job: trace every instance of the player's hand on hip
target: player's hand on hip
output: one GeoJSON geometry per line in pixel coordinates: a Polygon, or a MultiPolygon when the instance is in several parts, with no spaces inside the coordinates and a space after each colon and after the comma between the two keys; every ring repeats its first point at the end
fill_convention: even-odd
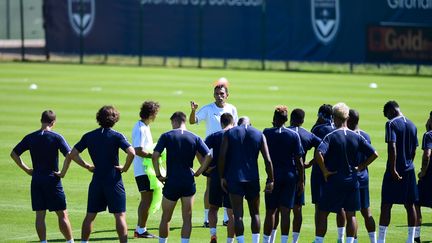
{"type": "Polygon", "coordinates": [[[167,179],[167,177],[160,175],[156,177],[161,183],[165,184],[165,182],[167,179]]]}
{"type": "Polygon", "coordinates": [[[273,190],[274,186],[274,182],[273,181],[270,181],[266,182],[266,184],[264,192],[267,193],[271,193],[273,190]]]}
{"type": "Polygon", "coordinates": [[[119,173],[123,173],[127,171],[127,169],[126,171],[122,165],[119,165],[114,167],[119,171],[121,172],[119,173]]]}
{"type": "Polygon", "coordinates": [[[60,178],[64,178],[65,174],[64,174],[59,171],[55,171],[54,174],[55,175],[60,178]]]}
{"type": "Polygon", "coordinates": [[[331,171],[325,170],[327,171],[323,172],[324,179],[327,183],[329,177],[335,174],[337,174],[337,171],[331,171]]]}
{"type": "Polygon", "coordinates": [[[95,168],[95,166],[93,165],[89,165],[85,168],[90,172],[93,173],[95,168]]]}
{"type": "Polygon", "coordinates": [[[425,176],[425,173],[422,171],[421,170],[418,174],[419,181],[420,180],[425,176]]]}
{"type": "Polygon", "coordinates": [[[398,172],[396,170],[392,170],[392,176],[394,180],[399,180],[397,181],[402,180],[402,176],[400,176],[398,172]]]}
{"type": "Polygon", "coordinates": [[[30,176],[32,176],[33,170],[34,169],[30,168],[25,172],[30,176]]]}
{"type": "Polygon", "coordinates": [[[297,185],[297,194],[299,194],[299,195],[304,192],[304,182],[299,181],[297,185]]]}
{"type": "Polygon", "coordinates": [[[196,103],[193,101],[190,102],[191,106],[191,109],[194,111],[196,111],[198,107],[198,103],[196,103]]]}
{"type": "Polygon", "coordinates": [[[227,182],[225,178],[221,178],[220,183],[221,181],[221,186],[222,190],[226,193],[228,193],[227,186],[227,182]]]}

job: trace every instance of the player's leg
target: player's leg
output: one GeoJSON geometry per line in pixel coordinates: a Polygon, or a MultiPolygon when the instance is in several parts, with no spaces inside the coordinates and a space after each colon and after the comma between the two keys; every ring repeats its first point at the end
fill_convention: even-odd
{"type": "Polygon", "coordinates": [[[232,241],[230,240],[233,239],[235,235],[234,220],[234,216],[232,208],[227,208],[226,206],[228,218],[227,227],[227,243],[232,241]]]}
{"type": "Polygon", "coordinates": [[[182,206],[182,215],[183,223],[181,233],[181,238],[184,239],[189,239],[191,234],[192,228],[192,208],[194,200],[194,196],[190,196],[188,197],[183,197],[181,198],[182,206]]]}
{"type": "Polygon", "coordinates": [[[115,220],[116,224],[116,230],[119,238],[119,242],[125,243],[126,241],[127,243],[127,231],[128,229],[126,221],[126,213],[124,212],[120,212],[122,213],[114,213],[115,220]]]}
{"type": "Polygon", "coordinates": [[[372,215],[370,207],[366,208],[362,208],[361,210],[361,213],[364,219],[365,226],[368,232],[371,243],[376,242],[376,232],[375,234],[376,228],[376,224],[374,219],[372,215]]]}
{"type": "Polygon", "coordinates": [[[67,241],[73,239],[71,226],[67,210],[58,210],[60,211],[55,211],[57,215],[59,228],[61,232],[67,241]]]}
{"type": "Polygon", "coordinates": [[[87,212],[82,224],[81,235],[81,240],[84,241],[88,241],[93,228],[93,223],[97,215],[97,213],[93,213],[87,212]]]}
{"type": "Polygon", "coordinates": [[[415,225],[416,227],[417,221],[417,217],[415,208],[414,203],[408,203],[404,205],[407,213],[408,234],[408,238],[406,242],[409,243],[413,243],[414,241],[415,225]]]}
{"type": "Polygon", "coordinates": [[[317,217],[317,222],[315,226],[315,235],[316,235],[315,239],[315,243],[319,243],[323,242],[327,229],[327,220],[329,213],[330,212],[326,211],[318,210],[317,217]]]}
{"type": "Polygon", "coordinates": [[[345,226],[347,222],[347,218],[345,212],[346,211],[342,208],[337,214],[336,219],[337,228],[338,238],[338,242],[344,242],[345,226]]]}
{"type": "Polygon", "coordinates": [[[216,230],[218,218],[218,214],[219,206],[211,204],[210,205],[209,210],[208,217],[210,232],[212,240],[214,239],[212,238],[216,238],[217,234],[216,230]]]}
{"type": "Polygon", "coordinates": [[[294,205],[293,212],[293,226],[292,230],[293,238],[293,243],[297,243],[301,229],[303,217],[302,216],[302,205],[296,204],[298,205],[294,205]]]}
{"type": "Polygon", "coordinates": [[[234,226],[235,232],[237,239],[243,237],[244,239],[244,230],[243,217],[244,213],[243,208],[243,196],[235,194],[230,193],[229,195],[233,213],[234,219],[234,226]]]}
{"type": "Polygon", "coordinates": [[[345,211],[345,212],[347,223],[346,227],[347,239],[346,243],[353,243],[354,241],[355,236],[357,235],[356,231],[357,227],[357,224],[355,215],[355,211],[347,211],[349,210],[345,211]]]}
{"type": "Polygon", "coordinates": [[[378,243],[384,243],[385,241],[387,231],[387,227],[389,226],[391,219],[391,212],[392,204],[385,203],[381,203],[381,210],[380,215],[379,226],[378,243]]]}
{"type": "Polygon", "coordinates": [[[42,241],[46,241],[46,226],[45,222],[46,210],[40,210],[36,211],[35,225],[36,231],[41,242],[42,241]]]}
{"type": "Polygon", "coordinates": [[[283,206],[279,208],[281,215],[281,241],[282,243],[286,243],[287,242],[290,229],[290,215],[291,209],[283,206]]]}
{"type": "Polygon", "coordinates": [[[159,229],[159,237],[162,238],[167,238],[168,236],[169,228],[169,224],[171,220],[173,212],[175,208],[177,201],[172,201],[168,199],[164,196],[162,202],[162,214],[159,229]]]}
{"type": "MultiPolygon", "coordinates": [[[[277,211],[276,208],[267,208],[267,205],[266,207],[266,214],[264,222],[263,239],[263,243],[269,243],[270,241],[271,233],[274,227],[275,216],[277,211]]],[[[267,203],[267,200],[266,201],[267,203]]]]}
{"type": "Polygon", "coordinates": [[[275,224],[275,218],[278,213],[279,215],[278,207],[279,209],[280,203],[281,192],[280,187],[281,189],[280,183],[275,183],[275,185],[272,192],[270,193],[266,193],[265,196],[265,205],[266,211],[264,222],[263,239],[263,243],[270,243],[271,241],[271,234],[274,228],[275,224]]]}
{"type": "Polygon", "coordinates": [[[141,198],[137,211],[138,215],[138,219],[137,226],[134,233],[134,237],[139,238],[153,238],[154,236],[147,232],[146,224],[148,219],[149,214],[149,210],[153,197],[153,190],[150,189],[150,183],[149,179],[147,175],[143,175],[135,178],[141,198]]]}
{"type": "Polygon", "coordinates": [[[416,223],[415,236],[414,240],[416,243],[420,243],[421,242],[420,237],[421,227],[422,223],[422,219],[421,206],[416,204],[415,206],[416,208],[417,219],[416,223]]]}
{"type": "Polygon", "coordinates": [[[270,243],[274,243],[275,241],[275,240],[277,233],[277,229],[279,225],[280,213],[278,209],[277,209],[275,213],[273,228],[270,236],[270,243]]]}
{"type": "Polygon", "coordinates": [[[249,212],[251,219],[252,243],[259,242],[260,232],[260,224],[259,209],[260,199],[259,194],[258,192],[257,196],[251,199],[247,199],[248,204],[249,212]]]}
{"type": "Polygon", "coordinates": [[[208,189],[209,193],[209,205],[210,203],[208,217],[210,231],[211,241],[209,242],[216,242],[217,240],[217,231],[218,211],[221,206],[222,208],[224,197],[224,193],[221,188],[219,178],[217,178],[213,177],[210,182],[208,189]]]}
{"type": "Polygon", "coordinates": [[[206,186],[204,194],[204,220],[203,227],[208,228],[209,226],[209,212],[210,208],[209,197],[209,190],[211,178],[210,177],[206,177],[206,186]]]}

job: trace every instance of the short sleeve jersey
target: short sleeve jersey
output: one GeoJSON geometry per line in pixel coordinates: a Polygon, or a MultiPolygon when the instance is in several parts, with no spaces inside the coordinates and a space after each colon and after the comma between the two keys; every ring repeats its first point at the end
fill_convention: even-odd
{"type": "Polygon", "coordinates": [[[321,142],[321,139],[314,134],[308,131],[302,127],[292,126],[288,127],[288,128],[293,130],[299,134],[304,152],[303,158],[303,162],[305,160],[307,151],[308,151],[313,148],[317,148],[321,142]]]}
{"type": "Polygon", "coordinates": [[[242,126],[237,126],[225,132],[224,136],[226,136],[228,141],[228,147],[226,155],[224,172],[225,176],[224,176],[227,181],[238,182],[246,182],[259,180],[258,163],[257,161],[259,152],[263,143],[262,132],[248,125],[240,125],[242,126]]]}
{"type": "Polygon", "coordinates": [[[186,130],[178,129],[174,129],[161,135],[155,148],[153,150],[162,153],[166,148],[166,155],[167,175],[168,181],[178,183],[189,183],[194,182],[194,176],[192,171],[193,165],[193,161],[197,152],[198,152],[203,156],[209,155],[209,150],[200,137],[186,130]]]}
{"type": "MultiPolygon", "coordinates": [[[[135,148],[141,147],[144,151],[148,153],[152,152],[153,148],[153,142],[152,135],[150,129],[150,127],[143,122],[142,121],[138,121],[135,125],[132,131],[132,146],[135,148]]],[[[135,155],[133,162],[134,169],[134,173],[135,177],[143,175],[145,175],[146,168],[143,164],[143,158],[137,155],[135,155]]]]}
{"type": "Polygon", "coordinates": [[[273,164],[274,175],[275,181],[280,181],[284,179],[289,173],[298,174],[294,158],[297,156],[302,156],[304,153],[301,142],[299,134],[292,130],[284,127],[275,127],[271,128],[266,128],[263,132],[266,138],[270,156],[273,164]]]}
{"type": "Polygon", "coordinates": [[[354,167],[357,165],[357,151],[369,157],[376,151],[363,137],[349,129],[340,128],[328,134],[322,141],[317,150],[323,154],[326,168],[330,171],[336,171],[338,172],[329,178],[337,178],[337,181],[352,182],[357,182],[357,173],[354,167]]]}
{"type": "Polygon", "coordinates": [[[32,177],[35,178],[42,176],[48,176],[52,175],[59,170],[58,165],[58,150],[65,156],[71,151],[70,147],[67,143],[65,139],[59,134],[52,131],[39,130],[25,136],[15,147],[13,150],[19,156],[26,151],[29,150],[30,152],[33,168],[33,173],[32,177]]]}
{"type": "Polygon", "coordinates": [[[118,152],[120,148],[124,151],[131,146],[124,135],[110,128],[99,128],[85,134],[81,139],[74,147],[80,152],[81,152],[87,149],[95,167],[93,174],[93,179],[100,180],[107,182],[118,182],[121,178],[121,172],[114,167],[119,165],[119,156],[118,152]]]}
{"type": "MultiPolygon", "coordinates": [[[[422,149],[425,150],[429,149],[432,150],[432,131],[427,131],[423,136],[422,145],[422,149]]],[[[430,163],[429,165],[426,174],[427,177],[431,177],[432,175],[432,166],[430,163]]]]}
{"type": "Polygon", "coordinates": [[[386,122],[385,129],[385,143],[396,143],[396,171],[401,172],[408,171],[414,169],[414,165],[413,160],[414,153],[413,153],[418,145],[417,133],[417,129],[413,123],[404,116],[398,116],[386,122]]]}
{"type": "MultiPolygon", "coordinates": [[[[318,138],[323,139],[326,135],[335,130],[335,128],[333,124],[331,123],[327,123],[323,124],[317,125],[312,128],[311,133],[312,133],[318,137],[318,138]]],[[[318,163],[314,163],[312,167],[312,174],[317,175],[322,175],[322,174],[321,170],[317,164],[318,163]]]]}
{"type": "Polygon", "coordinates": [[[224,107],[222,108],[217,107],[216,103],[212,103],[207,105],[206,105],[199,110],[196,114],[196,120],[198,124],[202,121],[206,121],[206,137],[215,132],[222,130],[220,123],[220,118],[222,114],[227,113],[231,114],[234,118],[234,122],[237,122],[238,118],[236,107],[230,104],[226,103],[224,107]]]}
{"type": "MultiPolygon", "coordinates": [[[[217,167],[217,165],[219,157],[220,149],[223,138],[224,131],[222,130],[209,135],[205,140],[205,142],[209,149],[212,149],[213,152],[212,161],[209,167],[217,167]]],[[[219,177],[218,169],[216,168],[211,171],[210,176],[213,178],[219,177]]]]}
{"type": "MultiPolygon", "coordinates": [[[[368,168],[364,169],[366,170],[358,171],[357,175],[359,183],[360,183],[360,187],[364,187],[368,186],[369,177],[368,174],[368,168]]],[[[359,152],[357,156],[357,160],[356,165],[357,166],[361,163],[365,162],[368,157],[368,156],[360,152],[359,152]]],[[[371,144],[371,140],[369,135],[365,132],[361,130],[354,131],[361,136],[370,144],[371,144]]]]}

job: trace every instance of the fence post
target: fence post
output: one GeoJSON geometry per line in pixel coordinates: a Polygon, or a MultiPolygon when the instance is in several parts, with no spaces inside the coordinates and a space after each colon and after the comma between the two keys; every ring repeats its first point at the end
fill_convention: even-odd
{"type": "Polygon", "coordinates": [[[420,73],[420,66],[422,65],[416,64],[416,75],[419,75],[420,73]]]}
{"type": "Polygon", "coordinates": [[[265,68],[266,47],[266,0],[262,0],[262,5],[261,24],[261,69],[264,70],[265,70],[266,66],[265,68]]]}
{"type": "Polygon", "coordinates": [[[139,25],[138,23],[139,29],[139,62],[139,66],[142,66],[142,61],[143,43],[143,32],[142,27],[143,29],[143,22],[142,24],[143,18],[143,5],[141,0],[137,0],[139,1],[139,25]]]}
{"type": "Polygon", "coordinates": [[[203,2],[200,2],[198,8],[199,8],[198,11],[198,68],[202,68],[202,60],[203,38],[203,2]]]}
{"type": "Polygon", "coordinates": [[[5,20],[6,26],[6,39],[10,39],[10,0],[6,0],[6,22],[5,20]]]}
{"type": "Polygon", "coordinates": [[[79,38],[80,58],[80,64],[83,64],[84,47],[83,34],[83,0],[80,0],[80,25],[79,27],[80,31],[79,38]]]}
{"type": "Polygon", "coordinates": [[[20,0],[20,19],[21,37],[21,61],[24,61],[25,59],[25,55],[24,38],[24,12],[23,14],[24,9],[23,4],[23,0],[20,0]]]}

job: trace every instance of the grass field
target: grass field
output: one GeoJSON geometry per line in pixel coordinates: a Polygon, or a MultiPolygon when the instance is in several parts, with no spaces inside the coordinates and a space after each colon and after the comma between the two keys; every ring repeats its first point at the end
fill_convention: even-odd
{"type": "MultiPolygon", "coordinates": [[[[65,136],[72,147],[84,133],[97,127],[95,116],[97,109],[106,104],[113,104],[120,110],[121,118],[115,129],[123,133],[130,139],[131,130],[138,117],[140,104],[145,100],[155,100],[161,103],[161,110],[151,129],[155,142],[160,134],[170,129],[169,117],[175,110],[190,112],[189,101],[194,100],[202,106],[212,101],[212,82],[223,75],[231,81],[229,102],[235,104],[240,116],[248,115],[255,127],[261,130],[271,125],[272,114],[275,104],[285,104],[291,109],[299,107],[306,111],[305,128],[310,129],[316,118],[316,110],[323,103],[333,104],[342,101],[361,112],[360,127],[371,135],[372,142],[380,156],[370,167],[370,178],[371,204],[375,219],[378,224],[381,184],[386,158],[384,138],[384,125],[386,121],[382,114],[383,104],[390,99],[396,99],[401,106],[402,112],[418,126],[420,143],[426,120],[432,107],[430,100],[430,85],[432,78],[424,77],[304,73],[216,70],[123,67],[81,65],[0,63],[0,185],[0,242],[34,242],[38,240],[34,227],[34,214],[31,210],[29,188],[31,178],[18,168],[9,157],[10,151],[24,135],[39,128],[40,113],[46,109],[56,110],[58,118],[55,130],[65,136]],[[38,89],[30,91],[29,86],[34,83],[38,85],[38,89]],[[378,89],[369,88],[369,83],[377,83],[378,89]]],[[[63,182],[67,197],[70,216],[75,238],[79,240],[81,223],[86,211],[87,190],[91,175],[73,163],[63,182]]],[[[191,242],[209,241],[208,229],[202,229],[204,178],[198,178],[193,217],[193,227],[191,242]]],[[[127,193],[127,221],[131,238],[137,220],[136,211],[139,200],[132,169],[123,176],[127,193]]],[[[96,219],[91,240],[103,242],[116,241],[113,216],[102,212],[96,219]]],[[[393,208],[392,220],[387,236],[388,242],[404,242],[407,234],[405,209],[398,205],[393,208]]],[[[304,210],[304,220],[300,242],[312,242],[314,238],[313,207],[310,203],[309,172],[307,170],[306,203],[304,210]]],[[[54,214],[47,214],[48,241],[63,242],[54,214]]],[[[432,243],[432,210],[424,209],[424,225],[422,229],[422,239],[432,243]]],[[[181,217],[178,206],[171,223],[170,242],[179,242],[180,237],[181,217]]],[[[326,242],[336,242],[335,216],[330,215],[326,242]]],[[[157,234],[160,217],[158,213],[149,217],[148,226],[152,232],[157,234]]],[[[359,217],[359,242],[369,242],[363,222],[359,217]]],[[[188,129],[204,137],[205,125],[193,125],[188,129]]],[[[250,242],[249,217],[245,216],[245,239],[250,242]]],[[[421,150],[419,148],[415,162],[417,172],[420,167],[421,150]]],[[[218,235],[221,240],[225,241],[225,228],[219,226],[218,235]]],[[[264,219],[264,200],[261,200],[261,213],[262,223],[264,219]]],[[[30,165],[29,152],[22,156],[30,165]]],[[[85,151],[82,156],[89,161],[89,155],[85,151]]],[[[144,241],[130,238],[133,242],[144,241]]],[[[263,175],[261,179],[263,186],[265,179],[263,175]]]]}

